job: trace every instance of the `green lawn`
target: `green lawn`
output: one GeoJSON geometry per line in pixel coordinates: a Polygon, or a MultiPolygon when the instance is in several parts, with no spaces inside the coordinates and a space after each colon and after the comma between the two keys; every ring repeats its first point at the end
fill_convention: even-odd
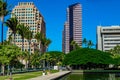
{"type": "MultiPolygon", "coordinates": [[[[32,72],[26,73],[16,74],[12,75],[13,79],[14,80],[24,80],[32,78],[39,76],[43,75],[42,74],[42,71],[37,71],[39,72],[32,72]]],[[[0,76],[0,80],[9,80],[9,76],[0,76]]],[[[51,70],[53,71],[49,71],[52,73],[59,72],[55,70],[51,70]]]]}

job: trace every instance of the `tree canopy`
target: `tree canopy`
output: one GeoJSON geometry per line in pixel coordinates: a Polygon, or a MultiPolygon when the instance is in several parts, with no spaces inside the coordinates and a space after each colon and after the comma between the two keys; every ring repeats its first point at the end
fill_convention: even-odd
{"type": "MultiPolygon", "coordinates": [[[[64,55],[65,57],[64,53],[57,51],[49,51],[51,52],[47,52],[45,55],[47,56],[45,56],[46,60],[47,60],[54,64],[55,65],[61,65],[58,63],[62,63],[64,59],[64,55]],[[49,55],[48,56],[48,54],[49,54],[49,55]],[[48,58],[49,58],[49,59],[48,60],[48,58]]],[[[44,58],[44,55],[43,56],[44,58]]]]}
{"type": "Polygon", "coordinates": [[[82,48],[71,52],[65,56],[64,63],[66,65],[85,65],[90,63],[97,64],[111,64],[113,62],[112,59],[111,54],[109,53],[100,51],[95,49],[86,48],[82,48]]]}

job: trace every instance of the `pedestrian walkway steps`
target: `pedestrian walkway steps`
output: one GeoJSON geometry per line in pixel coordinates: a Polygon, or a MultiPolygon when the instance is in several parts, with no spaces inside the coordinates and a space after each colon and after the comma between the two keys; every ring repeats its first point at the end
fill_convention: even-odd
{"type": "Polygon", "coordinates": [[[70,71],[63,71],[59,72],[47,75],[43,76],[41,76],[34,78],[28,79],[31,80],[53,80],[66,74],[70,73],[70,71]]]}

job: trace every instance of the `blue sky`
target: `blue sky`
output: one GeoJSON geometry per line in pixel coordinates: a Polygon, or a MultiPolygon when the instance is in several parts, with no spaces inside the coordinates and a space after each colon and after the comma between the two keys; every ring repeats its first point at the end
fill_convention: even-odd
{"type": "MultiPolygon", "coordinates": [[[[54,50],[62,51],[62,32],[64,24],[64,23],[66,20],[66,8],[70,5],[75,3],[78,2],[82,4],[82,30],[83,38],[87,38],[88,40],[92,40],[96,45],[96,31],[97,25],[107,26],[112,25],[120,25],[120,0],[8,0],[8,2],[11,6],[12,4],[12,8],[20,2],[34,2],[35,5],[39,10],[44,17],[46,24],[46,31],[47,37],[51,39],[52,41],[52,42],[49,47],[49,51],[54,50]]],[[[4,27],[4,40],[6,37],[6,33],[7,29],[8,28],[4,27]]],[[[0,37],[1,35],[1,29],[0,31],[0,37]]],[[[10,17],[6,17],[6,19],[8,18],[10,17]]],[[[0,26],[1,28],[1,24],[0,22],[0,26]]],[[[0,39],[1,41],[1,36],[0,39]]]]}

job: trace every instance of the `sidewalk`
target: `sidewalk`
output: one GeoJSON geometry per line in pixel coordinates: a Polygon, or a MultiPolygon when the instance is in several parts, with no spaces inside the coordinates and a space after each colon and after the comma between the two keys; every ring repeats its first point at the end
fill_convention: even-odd
{"type": "Polygon", "coordinates": [[[70,71],[63,71],[59,72],[47,75],[43,76],[41,76],[34,78],[28,79],[31,80],[52,80],[64,75],[70,73],[70,71]]]}

